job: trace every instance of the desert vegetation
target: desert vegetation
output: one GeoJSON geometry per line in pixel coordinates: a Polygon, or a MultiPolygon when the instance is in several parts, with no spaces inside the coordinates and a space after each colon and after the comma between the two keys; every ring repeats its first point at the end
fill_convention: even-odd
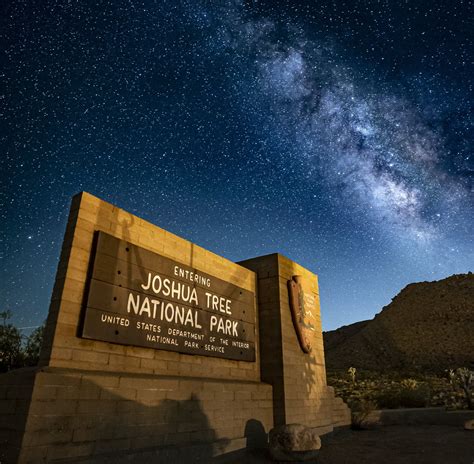
{"type": "Polygon", "coordinates": [[[4,311],[0,313],[1,324],[0,322],[0,373],[9,371],[18,368],[37,365],[43,337],[44,326],[40,326],[33,330],[29,336],[24,336],[19,328],[9,322],[11,315],[11,311],[4,311]]]}
{"type": "Polygon", "coordinates": [[[363,422],[365,417],[374,409],[386,409],[424,407],[444,407],[448,409],[473,409],[474,373],[467,368],[461,368],[449,370],[442,374],[413,372],[409,373],[382,373],[352,368],[348,370],[336,370],[328,371],[328,384],[335,388],[336,394],[346,401],[353,412],[353,422],[363,422]]]}

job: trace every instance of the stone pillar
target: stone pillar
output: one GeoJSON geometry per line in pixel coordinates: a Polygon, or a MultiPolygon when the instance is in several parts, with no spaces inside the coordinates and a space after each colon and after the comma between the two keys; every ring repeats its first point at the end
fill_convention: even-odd
{"type": "Polygon", "coordinates": [[[350,412],[341,399],[335,397],[333,389],[326,384],[325,361],[320,313],[318,279],[316,275],[289,259],[279,254],[273,254],[244,261],[239,264],[256,272],[258,281],[257,292],[260,327],[261,375],[262,381],[270,383],[273,387],[273,405],[275,425],[294,423],[300,423],[309,427],[318,428],[321,434],[331,431],[335,427],[350,424],[350,412]],[[312,310],[308,320],[311,329],[306,332],[311,345],[311,352],[305,353],[300,345],[291,312],[288,284],[296,275],[301,277],[295,280],[301,281],[307,308],[312,310]]]}

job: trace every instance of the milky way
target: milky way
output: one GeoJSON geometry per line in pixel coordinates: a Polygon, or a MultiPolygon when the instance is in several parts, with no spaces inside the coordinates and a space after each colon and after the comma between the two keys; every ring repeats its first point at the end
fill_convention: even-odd
{"type": "MultiPolygon", "coordinates": [[[[231,42],[235,50],[250,47],[255,54],[257,72],[253,76],[261,87],[262,97],[272,102],[273,133],[282,130],[293,139],[297,149],[290,154],[312,173],[316,183],[318,174],[325,176],[332,185],[341,184],[353,207],[373,220],[381,219],[397,236],[405,233],[410,240],[430,241],[451,226],[452,216],[461,207],[465,215],[472,205],[472,176],[462,180],[454,173],[453,177],[440,165],[442,154],[446,148],[436,130],[423,120],[418,109],[406,98],[393,95],[390,88],[384,91],[370,89],[371,81],[367,82],[350,66],[343,66],[332,48],[313,40],[308,40],[298,31],[292,34],[291,28],[279,26],[267,20],[246,22],[236,14],[229,23],[229,36],[235,35],[238,39],[231,42]],[[288,39],[283,43],[278,38],[283,35],[288,39]]],[[[470,153],[464,153],[466,162],[470,160],[470,153]]]]}
{"type": "Polygon", "coordinates": [[[271,2],[214,4],[193,2],[44,2],[35,6],[17,2],[2,4],[2,32],[4,46],[1,103],[3,275],[1,283],[1,309],[12,309],[15,323],[27,327],[39,324],[45,319],[71,196],[84,189],[234,261],[278,251],[320,274],[323,322],[326,329],[373,316],[408,282],[441,278],[454,273],[473,271],[474,186],[472,84],[473,77],[471,8],[468,2],[399,2],[395,6],[386,1],[324,2],[271,2]]]}

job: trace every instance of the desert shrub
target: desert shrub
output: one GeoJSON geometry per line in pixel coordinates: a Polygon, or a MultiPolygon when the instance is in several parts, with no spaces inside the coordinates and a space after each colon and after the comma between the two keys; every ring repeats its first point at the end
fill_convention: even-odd
{"type": "Polygon", "coordinates": [[[463,401],[463,394],[459,388],[456,392],[446,376],[441,377],[431,373],[409,372],[403,374],[398,372],[385,373],[357,370],[357,382],[352,382],[347,370],[328,371],[328,384],[334,387],[336,394],[349,404],[354,401],[369,400],[377,404],[381,408],[387,408],[391,409],[405,407],[443,406],[457,408],[458,403],[463,401]]]}
{"type": "MultiPolygon", "coordinates": [[[[402,381],[400,384],[391,386],[390,388],[380,391],[376,396],[376,401],[380,408],[385,409],[424,407],[429,403],[430,395],[430,391],[428,385],[411,382],[402,381]]],[[[404,379],[409,381],[414,379],[404,379]]]]}
{"type": "Polygon", "coordinates": [[[357,369],[357,380],[353,383],[346,369],[328,371],[328,384],[334,387],[336,394],[349,404],[351,401],[370,400],[377,402],[380,408],[392,408],[407,407],[440,406],[449,409],[463,409],[467,407],[473,407],[474,393],[474,375],[470,369],[464,369],[450,370],[442,375],[432,372],[400,372],[382,373],[357,369]],[[468,394],[466,396],[466,388],[469,384],[468,394]],[[456,380],[460,374],[460,383],[456,380]]]}
{"type": "Polygon", "coordinates": [[[378,405],[381,409],[395,409],[401,407],[400,392],[393,388],[383,390],[375,394],[375,398],[378,405]]]}
{"type": "Polygon", "coordinates": [[[0,326],[0,373],[14,369],[29,366],[33,366],[37,364],[39,359],[39,355],[42,343],[44,330],[44,325],[36,328],[28,337],[24,336],[17,327],[7,322],[12,316],[11,311],[0,312],[0,319],[3,319],[3,323],[0,326]]]}
{"type": "Polygon", "coordinates": [[[419,384],[417,380],[410,378],[406,378],[408,379],[403,379],[400,384],[403,389],[410,390],[416,390],[419,384]]]}
{"type": "Polygon", "coordinates": [[[377,408],[377,404],[371,400],[363,399],[350,402],[349,404],[351,411],[351,428],[355,430],[363,430],[371,427],[373,424],[369,419],[369,414],[377,408]]]}
{"type": "Polygon", "coordinates": [[[472,397],[474,388],[474,371],[471,371],[467,368],[459,368],[454,371],[450,370],[450,380],[454,388],[460,388],[464,394],[468,409],[474,409],[474,405],[472,397]]]}
{"type": "Polygon", "coordinates": [[[26,343],[23,350],[24,356],[24,362],[25,366],[34,366],[38,364],[40,352],[43,340],[45,326],[43,325],[34,330],[26,340],[26,343]]]}
{"type": "Polygon", "coordinates": [[[10,324],[3,323],[5,324],[0,325],[0,372],[5,372],[18,367],[21,367],[23,361],[22,344],[22,340],[20,332],[17,328],[10,324]]]}
{"type": "Polygon", "coordinates": [[[405,387],[401,387],[400,393],[401,407],[411,408],[412,407],[424,407],[428,405],[430,400],[430,391],[428,386],[424,384],[414,387],[407,388],[405,387]]]}

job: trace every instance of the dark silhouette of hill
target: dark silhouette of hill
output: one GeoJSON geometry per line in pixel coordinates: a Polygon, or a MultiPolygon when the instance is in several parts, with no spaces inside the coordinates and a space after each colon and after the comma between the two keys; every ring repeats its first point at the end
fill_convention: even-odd
{"type": "Polygon", "coordinates": [[[395,370],[404,371],[427,369],[436,371],[463,366],[474,368],[474,274],[470,273],[451,276],[439,281],[414,283],[407,286],[372,320],[358,322],[323,334],[324,338],[326,363],[328,369],[346,369],[351,366],[378,371],[395,370]]]}

